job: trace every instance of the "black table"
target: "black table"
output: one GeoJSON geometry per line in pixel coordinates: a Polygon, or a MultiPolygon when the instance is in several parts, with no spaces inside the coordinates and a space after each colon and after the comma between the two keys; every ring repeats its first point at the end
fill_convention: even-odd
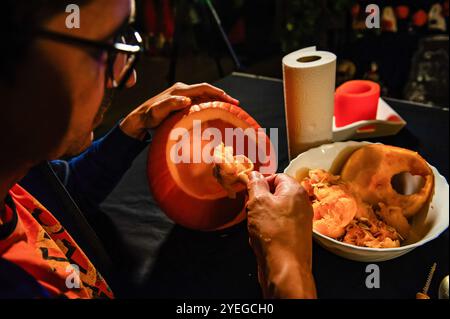
{"type": "MultiPolygon", "coordinates": [[[[257,280],[255,259],[249,246],[245,222],[221,232],[206,233],[189,230],[173,224],[157,207],[148,190],[146,176],[146,150],[137,159],[122,181],[101,207],[117,227],[126,246],[137,262],[128,270],[134,281],[142,287],[146,297],[209,298],[260,298],[261,294],[257,280]]],[[[425,282],[428,271],[433,262],[437,262],[437,269],[430,290],[430,296],[436,297],[439,281],[448,274],[449,248],[448,229],[440,237],[406,255],[390,261],[379,262],[381,288],[369,289],[365,286],[367,264],[344,259],[333,254],[315,244],[313,266],[319,298],[414,298],[425,282]]],[[[448,125],[449,121],[448,110],[427,107],[388,99],[388,103],[409,123],[397,136],[372,139],[376,141],[417,150],[448,180],[448,125]]],[[[288,163],[282,81],[241,74],[234,74],[214,83],[241,101],[241,106],[265,128],[279,127],[279,172],[283,171],[288,163]]]]}

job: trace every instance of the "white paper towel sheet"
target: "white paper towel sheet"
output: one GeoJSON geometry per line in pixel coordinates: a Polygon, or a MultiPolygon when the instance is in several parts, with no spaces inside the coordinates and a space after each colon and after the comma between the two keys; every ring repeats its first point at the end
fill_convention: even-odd
{"type": "Polygon", "coordinates": [[[336,71],[336,56],[332,53],[324,51],[316,51],[315,47],[308,48],[296,51],[285,56],[282,61],[283,67],[284,92],[287,130],[289,151],[289,157],[292,159],[302,152],[312,147],[331,142],[333,137],[332,129],[334,109],[335,75],[336,71]]]}

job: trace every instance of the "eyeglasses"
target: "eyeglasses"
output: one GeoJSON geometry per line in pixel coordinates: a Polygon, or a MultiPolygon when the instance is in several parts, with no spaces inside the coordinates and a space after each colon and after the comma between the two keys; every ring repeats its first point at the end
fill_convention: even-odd
{"type": "Polygon", "coordinates": [[[124,87],[130,78],[139,59],[140,55],[144,50],[143,40],[140,34],[131,27],[128,26],[125,31],[121,33],[110,43],[81,38],[52,31],[46,30],[40,30],[36,32],[37,36],[52,40],[69,44],[87,47],[102,51],[106,51],[108,55],[107,59],[106,78],[111,81],[113,88],[120,89],[124,87]]]}

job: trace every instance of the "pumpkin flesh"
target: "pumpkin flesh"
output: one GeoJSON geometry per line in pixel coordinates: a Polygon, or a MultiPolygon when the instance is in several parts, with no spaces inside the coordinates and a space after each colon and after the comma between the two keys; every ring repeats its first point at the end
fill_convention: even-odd
{"type": "MultiPolygon", "coordinates": [[[[246,198],[245,187],[242,183],[235,185],[236,198],[232,199],[228,197],[229,192],[223,188],[214,176],[214,162],[206,163],[202,159],[199,163],[192,161],[195,155],[193,147],[193,129],[195,120],[201,120],[201,132],[208,128],[214,128],[219,130],[224,137],[226,128],[240,128],[244,130],[249,128],[256,131],[260,127],[255,120],[240,108],[227,103],[219,102],[213,102],[197,105],[177,113],[166,119],[154,134],[148,155],[148,181],[150,189],[156,201],[167,216],[177,223],[186,227],[201,230],[212,230],[230,226],[245,219],[245,206],[246,198]],[[171,157],[174,145],[180,140],[169,139],[171,131],[176,128],[184,128],[190,136],[190,163],[174,163],[171,157]]],[[[268,137],[264,133],[264,145],[253,139],[246,136],[245,146],[240,154],[247,155],[250,147],[264,147],[266,151],[270,150],[269,167],[275,167],[273,157],[275,153],[268,137]]],[[[254,168],[258,169],[266,159],[258,160],[254,164],[254,168]]],[[[200,141],[202,151],[209,141],[200,141]]],[[[213,158],[215,148],[211,148],[211,154],[213,158]]],[[[229,146],[235,148],[234,144],[229,146]]]]}

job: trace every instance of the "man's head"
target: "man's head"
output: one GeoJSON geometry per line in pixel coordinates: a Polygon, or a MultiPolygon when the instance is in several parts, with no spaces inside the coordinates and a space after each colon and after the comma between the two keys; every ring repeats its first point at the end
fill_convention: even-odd
{"type": "MultiPolygon", "coordinates": [[[[106,72],[108,55],[106,51],[47,38],[36,35],[38,30],[46,30],[79,38],[111,43],[129,19],[132,8],[131,0],[6,0],[4,5],[1,30],[2,39],[6,39],[6,49],[2,49],[0,63],[1,70],[0,79],[0,168],[17,165],[31,165],[43,160],[76,154],[88,147],[92,140],[92,131],[101,119],[104,109],[101,105],[105,98],[105,90],[112,85],[105,76],[106,72]],[[67,5],[73,3],[80,6],[80,28],[67,28],[66,19],[71,13],[66,12],[67,5]]],[[[119,59],[113,68],[121,68],[119,59]]],[[[134,84],[133,76],[127,86],[134,84]]]]}

